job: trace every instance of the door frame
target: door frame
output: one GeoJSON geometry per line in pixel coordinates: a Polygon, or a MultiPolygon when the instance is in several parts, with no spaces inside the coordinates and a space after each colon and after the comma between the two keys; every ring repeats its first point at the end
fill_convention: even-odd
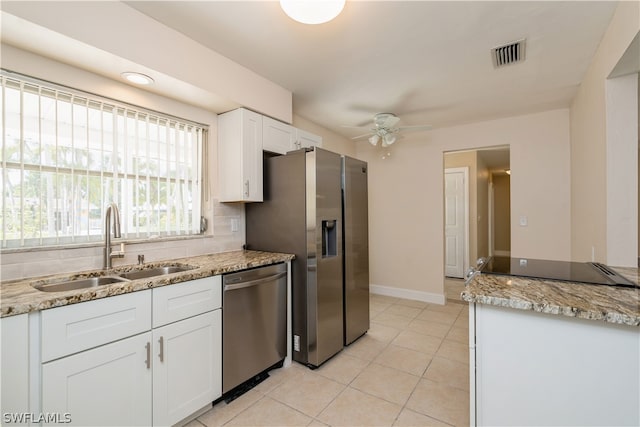
{"type": "MultiPolygon", "coordinates": [[[[465,273],[469,268],[469,255],[470,253],[469,240],[469,172],[469,166],[461,167],[444,168],[444,176],[448,173],[463,173],[464,185],[463,184],[464,196],[463,195],[464,203],[464,210],[463,214],[464,218],[464,232],[463,240],[464,244],[463,263],[463,279],[465,274],[465,273]]],[[[443,251],[446,251],[446,239],[444,239],[444,244],[443,251]]],[[[443,216],[443,233],[445,226],[445,219],[443,216]]],[[[446,215],[446,204],[442,207],[445,211],[443,214],[446,215]]],[[[443,189],[443,198],[445,193],[444,188],[443,189]]]]}

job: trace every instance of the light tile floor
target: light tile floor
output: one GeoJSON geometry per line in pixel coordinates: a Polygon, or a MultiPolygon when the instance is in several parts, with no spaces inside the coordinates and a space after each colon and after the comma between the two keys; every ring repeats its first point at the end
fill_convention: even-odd
{"type": "Polygon", "coordinates": [[[468,306],[451,299],[443,306],[384,296],[370,295],[371,325],[369,332],[328,361],[318,369],[312,370],[295,362],[289,367],[273,370],[267,380],[229,404],[221,402],[186,426],[190,427],[237,426],[460,426],[469,424],[468,306]]]}

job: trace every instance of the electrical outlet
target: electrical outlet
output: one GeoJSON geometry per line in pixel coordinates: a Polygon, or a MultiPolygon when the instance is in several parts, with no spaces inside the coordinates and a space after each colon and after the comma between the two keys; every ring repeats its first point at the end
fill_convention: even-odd
{"type": "Polygon", "coordinates": [[[299,352],[300,350],[300,336],[298,335],[294,335],[294,351],[299,352]]]}

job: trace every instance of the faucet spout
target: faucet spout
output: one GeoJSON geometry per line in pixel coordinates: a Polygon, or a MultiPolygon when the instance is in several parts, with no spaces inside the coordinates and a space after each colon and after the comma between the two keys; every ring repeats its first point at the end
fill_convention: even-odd
{"type": "Polygon", "coordinates": [[[114,238],[121,238],[120,223],[120,217],[118,208],[115,203],[110,203],[105,210],[104,228],[105,234],[105,245],[103,251],[103,269],[110,269],[112,266],[112,258],[116,257],[120,258],[124,257],[124,251],[111,251],[111,218],[113,215],[113,234],[114,238]]]}

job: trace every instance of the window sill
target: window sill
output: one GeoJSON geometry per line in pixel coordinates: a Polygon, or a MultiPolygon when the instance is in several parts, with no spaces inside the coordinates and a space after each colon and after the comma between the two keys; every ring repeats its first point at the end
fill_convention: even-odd
{"type": "MultiPolygon", "coordinates": [[[[54,245],[50,246],[36,247],[12,248],[4,248],[0,249],[0,253],[6,254],[51,251],[60,250],[77,249],[97,247],[104,247],[104,240],[100,241],[90,242],[85,243],[54,245]]],[[[112,248],[118,246],[123,242],[125,246],[130,245],[156,243],[161,243],[173,241],[180,241],[213,238],[213,235],[209,234],[202,235],[177,236],[165,237],[146,238],[132,239],[111,239],[112,248]]]]}

